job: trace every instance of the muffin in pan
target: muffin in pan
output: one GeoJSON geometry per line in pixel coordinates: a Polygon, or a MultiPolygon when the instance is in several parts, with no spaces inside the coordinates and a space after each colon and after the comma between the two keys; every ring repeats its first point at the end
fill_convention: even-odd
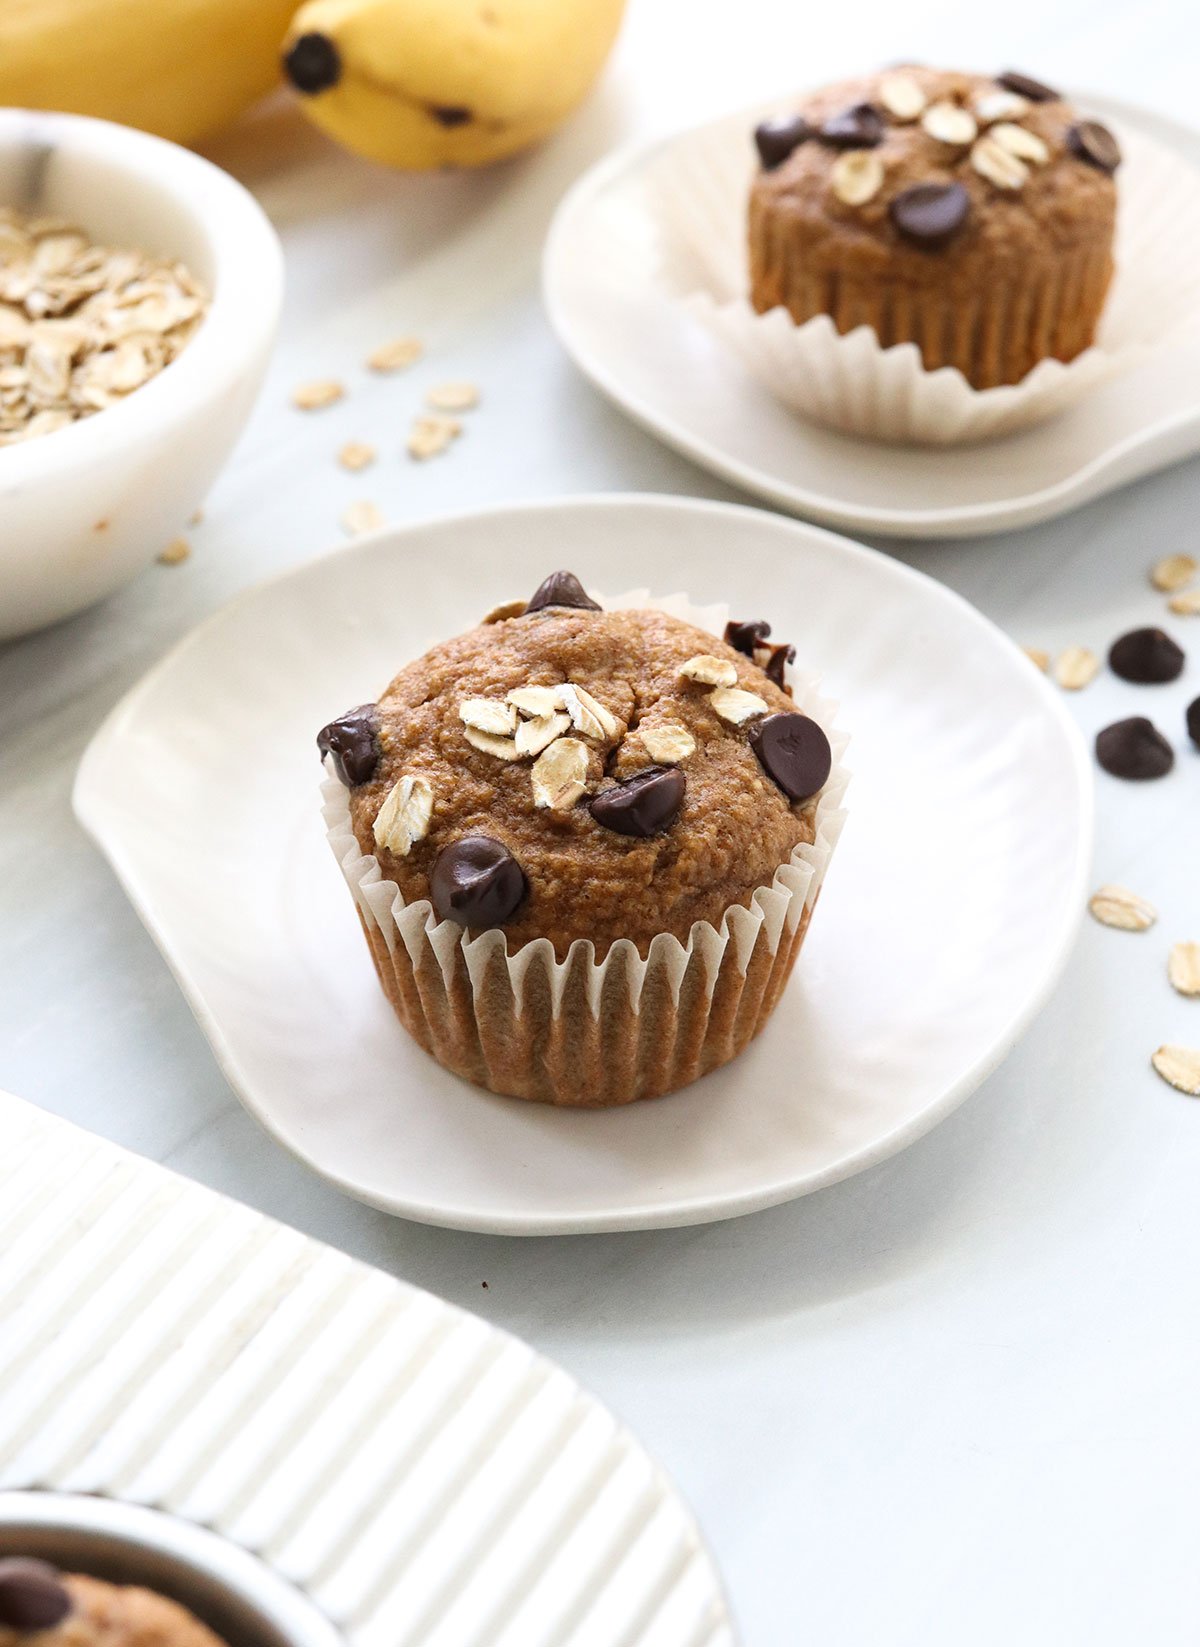
{"type": "Polygon", "coordinates": [[[750,189],[749,224],[751,303],[760,314],[782,305],[798,325],[826,313],[843,334],[865,323],[885,345],[917,343],[926,369],[954,366],[979,390],[1019,382],[1043,358],[1070,361],[1091,345],[1112,276],[1120,147],[1105,126],[1081,117],[1056,90],[1015,71],[991,77],[912,65],[828,87],[810,96],[795,115],[762,123],[755,134],[761,167],[750,189]]]}
{"type": "Polygon", "coordinates": [[[724,640],[657,608],[604,611],[569,573],[555,573],[526,602],[516,602],[404,668],[378,700],[330,723],[317,740],[331,775],[325,810],[332,843],[351,886],[384,990],[405,1026],[444,1066],[493,1091],[559,1104],[599,1107],[670,1091],[732,1058],[767,1020],[796,958],[837,830],[843,780],[812,688],[799,704],[784,673],[793,649],[772,642],[765,622],[730,623],[724,640]]]}
{"type": "Polygon", "coordinates": [[[177,1602],[141,1586],[113,1584],[87,1575],[63,1572],[43,1561],[26,1557],[0,1558],[0,1647],[226,1647],[222,1640],[177,1602]]]}

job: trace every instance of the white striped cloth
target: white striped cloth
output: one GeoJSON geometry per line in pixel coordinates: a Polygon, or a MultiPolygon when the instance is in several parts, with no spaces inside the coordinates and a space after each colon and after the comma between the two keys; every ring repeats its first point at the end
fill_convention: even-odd
{"type": "Polygon", "coordinates": [[[487,1323],[0,1093],[0,1487],[86,1491],[152,1505],[211,1527],[259,1555],[310,1595],[359,1647],[733,1647],[734,1637],[717,1580],[689,1515],[633,1439],[562,1371],[487,1323]]]}

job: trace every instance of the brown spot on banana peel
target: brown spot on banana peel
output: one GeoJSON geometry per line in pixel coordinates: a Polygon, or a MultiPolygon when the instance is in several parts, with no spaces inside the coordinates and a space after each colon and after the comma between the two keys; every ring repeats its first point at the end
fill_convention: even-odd
{"type": "Polygon", "coordinates": [[[434,104],[425,104],[428,113],[442,126],[451,129],[468,124],[473,118],[472,110],[466,107],[434,104]]]}

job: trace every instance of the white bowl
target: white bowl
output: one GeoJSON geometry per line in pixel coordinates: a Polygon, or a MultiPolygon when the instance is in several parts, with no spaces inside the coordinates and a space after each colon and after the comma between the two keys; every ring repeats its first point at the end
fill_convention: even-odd
{"type": "Polygon", "coordinates": [[[243,187],[207,161],[169,142],[111,123],[62,114],[0,109],[0,205],[71,218],[99,242],[176,257],[204,282],[213,296],[208,314],[180,358],[123,402],[61,430],[0,450],[0,638],[12,637],[75,613],[132,579],[181,528],[201,500],[245,425],[263,376],[282,304],[283,262],[278,238],[260,207],[243,187]]]}

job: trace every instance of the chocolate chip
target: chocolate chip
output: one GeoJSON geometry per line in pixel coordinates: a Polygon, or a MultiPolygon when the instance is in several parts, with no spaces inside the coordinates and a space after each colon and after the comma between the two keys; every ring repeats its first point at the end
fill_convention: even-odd
{"type": "Polygon", "coordinates": [[[771,632],[771,624],[764,620],[731,620],[726,625],[723,637],[726,643],[742,654],[753,659],[756,648],[762,645],[771,632]]]}
{"type": "Polygon", "coordinates": [[[662,832],[673,823],[683,802],[686,786],[684,774],[676,768],[652,766],[594,796],[590,804],[593,817],[605,828],[623,835],[646,838],[662,832]]]}
{"type": "Polygon", "coordinates": [[[1110,130],[1098,121],[1086,120],[1072,125],[1066,135],[1067,147],[1078,157],[1109,175],[1113,174],[1121,164],[1122,154],[1117,140],[1110,130]]]}
{"type": "Polygon", "coordinates": [[[1061,95],[1058,91],[1042,82],[1017,71],[1007,70],[996,77],[997,84],[1033,102],[1041,102],[1061,100],[1061,95]]]}
{"type": "Polygon", "coordinates": [[[31,1558],[9,1558],[0,1561],[0,1627],[30,1633],[53,1628],[67,1616],[72,1607],[70,1594],[56,1569],[45,1562],[31,1558]]]}
{"type": "Polygon", "coordinates": [[[431,877],[431,899],[438,917],[471,928],[488,928],[502,925],[512,916],[527,895],[528,883],[520,865],[503,844],[491,837],[477,835],[465,837],[447,846],[438,856],[431,877]]]}
{"type": "Polygon", "coordinates": [[[336,43],[326,35],[318,32],[310,32],[301,35],[283,56],[284,71],[295,88],[305,95],[315,95],[336,85],[342,76],[342,60],[336,43]]]}
{"type": "Polygon", "coordinates": [[[366,782],[374,775],[379,759],[376,704],[365,704],[347,712],[324,727],[318,735],[317,744],[321,756],[332,755],[336,775],[348,788],[366,782]]]}
{"type": "Polygon", "coordinates": [[[895,196],[889,207],[889,215],[898,232],[907,240],[925,249],[939,249],[955,236],[965,223],[970,211],[970,198],[965,188],[959,183],[939,184],[933,182],[914,185],[895,196]]]}
{"type": "Polygon", "coordinates": [[[785,687],[785,665],[794,663],[796,655],[796,646],[785,643],[776,643],[767,648],[769,655],[765,663],[760,661],[760,665],[770,680],[782,689],[785,687]]]}
{"type": "Polygon", "coordinates": [[[794,150],[813,136],[812,128],[801,115],[779,117],[762,122],[755,130],[754,138],[762,167],[766,171],[774,170],[788,159],[794,150]]]}
{"type": "Polygon", "coordinates": [[[875,147],[882,141],[885,130],[885,121],[877,108],[869,102],[861,102],[825,120],[818,133],[820,140],[827,145],[843,149],[875,147]]]}
{"type": "Polygon", "coordinates": [[[556,571],[545,579],[535,592],[525,611],[530,612],[551,607],[560,607],[598,611],[602,608],[589,597],[576,576],[568,571],[556,571]]]}
{"type": "Polygon", "coordinates": [[[1145,780],[1158,778],[1167,774],[1174,765],[1174,753],[1169,743],[1147,717],[1132,717],[1109,725],[1098,733],[1095,742],[1097,760],[1103,769],[1116,777],[1129,780],[1145,780]]]}
{"type": "Polygon", "coordinates": [[[1128,632],[1113,643],[1108,654],[1109,667],[1122,679],[1136,684],[1161,684],[1175,680],[1183,672],[1185,653],[1164,631],[1153,626],[1128,632]]]}
{"type": "Polygon", "coordinates": [[[1188,706],[1185,712],[1186,725],[1189,737],[1195,746],[1200,750],[1200,697],[1196,697],[1188,706]]]}
{"type": "Polygon", "coordinates": [[[795,712],[781,712],[765,717],[750,733],[750,744],[764,770],[792,801],[807,799],[824,785],[831,771],[832,755],[828,739],[819,725],[809,717],[795,712]]]}

